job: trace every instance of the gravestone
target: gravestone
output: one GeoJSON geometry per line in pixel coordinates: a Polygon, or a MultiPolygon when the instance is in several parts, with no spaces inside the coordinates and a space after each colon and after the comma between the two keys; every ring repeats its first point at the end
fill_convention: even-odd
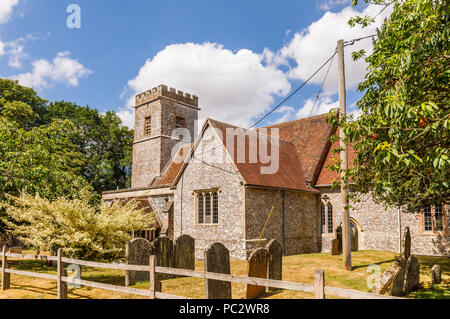
{"type": "MultiPolygon", "coordinates": [[[[204,262],[205,271],[209,272],[226,274],[230,274],[230,258],[229,251],[223,244],[219,243],[214,243],[209,246],[205,251],[204,262]]],[[[220,280],[205,279],[205,287],[206,299],[231,299],[232,295],[231,290],[231,282],[219,281],[220,280]]]]}
{"type": "Polygon", "coordinates": [[[408,260],[409,257],[411,252],[411,237],[409,227],[406,227],[402,243],[402,256],[404,260],[408,260]]]}
{"type": "MultiPolygon", "coordinates": [[[[248,277],[261,278],[267,279],[268,272],[268,268],[269,254],[267,250],[263,248],[259,248],[253,251],[248,260],[248,277]]],[[[265,294],[266,287],[264,286],[255,285],[247,284],[246,287],[246,299],[255,299],[265,294]]]]}
{"type": "Polygon", "coordinates": [[[342,226],[338,226],[336,229],[336,238],[338,241],[338,253],[341,254],[342,254],[342,226]]]}
{"type": "Polygon", "coordinates": [[[396,263],[400,268],[398,272],[396,277],[394,279],[391,290],[390,295],[399,297],[403,295],[404,293],[404,281],[406,269],[406,261],[402,258],[401,258],[396,261],[396,263]]]}
{"type": "Polygon", "coordinates": [[[351,227],[350,233],[351,235],[351,251],[358,251],[358,231],[356,227],[351,227]]]}
{"type": "Polygon", "coordinates": [[[398,260],[388,269],[384,272],[381,278],[380,282],[380,286],[376,293],[380,294],[384,294],[388,288],[392,285],[394,281],[398,276],[402,269],[400,262],[399,261],[401,260],[398,260]]]}
{"type": "MultiPolygon", "coordinates": [[[[141,238],[136,238],[129,241],[126,245],[126,265],[149,265],[149,259],[152,253],[152,246],[151,242],[145,239],[141,238]]],[[[130,286],[134,285],[140,281],[149,281],[149,272],[133,271],[126,270],[125,279],[125,285],[130,286]]]]}
{"type": "Polygon", "coordinates": [[[195,239],[188,235],[182,235],[175,240],[174,251],[174,258],[175,268],[186,269],[191,270],[195,270],[195,239]]]}
{"type": "MultiPolygon", "coordinates": [[[[266,249],[269,255],[268,266],[268,279],[278,280],[282,280],[282,260],[283,250],[282,246],[280,242],[274,239],[273,239],[266,245],[266,249]]],[[[279,289],[276,288],[268,287],[269,291],[275,291],[279,289]]]]}
{"type": "Polygon", "coordinates": [[[335,238],[331,240],[331,255],[338,255],[340,254],[339,249],[339,240],[336,238],[335,238]]]}
{"type": "Polygon", "coordinates": [[[440,266],[436,264],[431,269],[431,280],[432,284],[440,284],[442,280],[441,275],[441,270],[440,266]]]}
{"type": "MultiPolygon", "coordinates": [[[[173,241],[167,237],[158,237],[154,242],[154,252],[156,260],[156,265],[163,267],[174,268],[174,248],[173,241]]],[[[157,273],[158,280],[163,280],[170,279],[174,278],[174,275],[168,274],[157,273]]]]}
{"type": "Polygon", "coordinates": [[[418,289],[420,285],[420,265],[418,260],[416,256],[414,255],[410,255],[406,263],[405,271],[404,284],[404,288],[403,290],[404,294],[408,294],[410,292],[418,289]]]}

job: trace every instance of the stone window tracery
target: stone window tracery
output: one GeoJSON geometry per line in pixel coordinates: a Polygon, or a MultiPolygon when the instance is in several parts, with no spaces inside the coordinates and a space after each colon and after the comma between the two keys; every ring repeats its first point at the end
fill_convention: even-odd
{"type": "Polygon", "coordinates": [[[195,193],[196,199],[197,224],[218,224],[219,215],[218,208],[218,204],[219,198],[217,190],[209,190],[207,191],[198,191],[195,193]]]}
{"type": "Polygon", "coordinates": [[[331,203],[327,203],[329,204],[322,204],[321,207],[321,232],[324,234],[329,233],[333,233],[334,228],[333,217],[333,207],[331,203]]]}

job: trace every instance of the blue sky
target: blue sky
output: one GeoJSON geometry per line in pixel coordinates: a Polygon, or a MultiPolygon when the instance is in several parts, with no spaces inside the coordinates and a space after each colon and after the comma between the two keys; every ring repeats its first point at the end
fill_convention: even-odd
{"type": "MultiPolygon", "coordinates": [[[[115,110],[127,125],[132,125],[133,117],[131,105],[135,94],[162,83],[199,96],[202,109],[200,119],[209,117],[239,125],[247,126],[275,105],[294,89],[331,55],[339,38],[347,40],[374,33],[374,29],[362,30],[351,29],[345,24],[349,17],[361,13],[376,13],[381,9],[375,6],[351,8],[351,0],[283,1],[245,1],[199,0],[193,1],[95,0],[1,0],[0,9],[0,77],[18,79],[21,84],[33,87],[45,99],[72,101],[81,105],[89,105],[101,111],[115,110]],[[70,14],[65,11],[70,4],[77,4],[81,10],[81,28],[68,28],[66,22],[70,14]]],[[[325,74],[321,72],[313,82],[266,120],[264,124],[299,118],[309,115],[313,99],[325,74]]],[[[352,110],[359,94],[355,92],[355,86],[363,78],[365,66],[363,62],[355,63],[349,58],[350,50],[363,48],[370,50],[371,42],[367,39],[348,50],[346,58],[349,106],[352,110]]],[[[337,76],[335,60],[314,114],[327,112],[337,101],[337,76]]]]}

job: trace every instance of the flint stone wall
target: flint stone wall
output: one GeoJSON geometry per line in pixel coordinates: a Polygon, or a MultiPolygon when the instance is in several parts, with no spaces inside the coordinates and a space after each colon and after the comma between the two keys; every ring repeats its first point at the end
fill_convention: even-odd
{"type": "Polygon", "coordinates": [[[170,138],[174,129],[176,128],[176,118],[181,116],[185,121],[185,127],[189,130],[192,141],[195,136],[196,122],[198,119],[198,110],[165,98],[160,98],[144,104],[137,107],[135,113],[135,129],[133,150],[132,177],[131,184],[132,188],[141,187],[147,187],[154,177],[158,176],[170,160],[172,148],[180,141],[170,138]],[[152,133],[149,137],[144,134],[145,118],[151,116],[152,133]]]}
{"type": "MultiPolygon", "coordinates": [[[[236,171],[233,164],[228,161],[218,160],[209,154],[202,154],[201,150],[197,148],[194,153],[195,158],[199,158],[208,163],[212,163],[216,168],[194,159],[187,166],[178,184],[175,192],[174,213],[174,227],[175,237],[186,234],[195,238],[196,259],[203,259],[205,249],[211,244],[217,242],[223,243],[229,249],[232,259],[246,259],[245,244],[245,190],[240,177],[236,171]],[[195,197],[194,192],[198,190],[208,190],[211,189],[219,189],[219,219],[218,224],[207,225],[203,224],[197,224],[195,197]]],[[[204,139],[211,141],[203,146],[205,151],[218,147],[215,151],[217,155],[222,148],[212,128],[207,128],[204,134],[204,139]]]]}
{"type": "MultiPolygon", "coordinates": [[[[305,192],[286,191],[284,204],[285,210],[285,226],[286,248],[286,255],[290,255],[319,252],[319,195],[305,192]]],[[[246,241],[247,254],[250,255],[253,250],[257,248],[257,241],[263,228],[274,201],[277,198],[278,190],[254,188],[247,188],[245,193],[246,197],[245,203],[246,213],[246,241]]],[[[280,193],[273,212],[264,232],[263,238],[276,239],[283,245],[283,225],[282,202],[282,193],[280,193]]]]}
{"type": "MultiPolygon", "coordinates": [[[[351,204],[355,206],[350,209],[350,217],[354,219],[358,224],[359,250],[383,250],[387,251],[398,252],[399,248],[397,212],[396,208],[389,209],[385,210],[383,206],[377,204],[369,197],[363,195],[362,202],[351,204]]],[[[450,256],[450,236],[446,236],[429,234],[421,234],[421,225],[419,215],[402,211],[401,215],[402,229],[402,240],[405,227],[409,227],[411,238],[411,254],[435,256],[450,256]]],[[[329,187],[320,187],[321,194],[328,196],[333,206],[334,216],[334,229],[341,223],[342,210],[340,190],[333,190],[329,187]]],[[[331,252],[331,240],[335,234],[322,234],[322,252],[331,252]]]]}

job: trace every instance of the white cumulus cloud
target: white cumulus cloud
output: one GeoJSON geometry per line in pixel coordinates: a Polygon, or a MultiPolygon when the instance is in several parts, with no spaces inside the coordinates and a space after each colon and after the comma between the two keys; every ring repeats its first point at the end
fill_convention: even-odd
{"type": "MultiPolygon", "coordinates": [[[[324,14],[320,19],[314,22],[305,29],[296,33],[288,44],[276,53],[265,52],[268,62],[276,62],[279,64],[294,64],[292,68],[288,71],[288,76],[292,79],[305,80],[315,72],[317,68],[321,65],[332,55],[336,48],[337,41],[341,39],[348,40],[376,34],[376,27],[380,27],[386,16],[388,16],[392,11],[391,7],[386,10],[376,18],[376,23],[368,27],[363,29],[359,27],[351,28],[347,23],[350,18],[359,15],[365,16],[366,15],[374,16],[380,11],[381,7],[374,5],[370,5],[362,12],[357,11],[354,7],[346,7],[342,11],[334,13],[329,11],[324,14]]],[[[362,60],[354,62],[351,57],[351,53],[358,50],[365,49],[367,54],[372,53],[372,41],[369,39],[365,39],[345,48],[346,74],[346,78],[347,88],[351,89],[355,87],[358,83],[362,81],[366,72],[366,62],[362,60]]],[[[337,60],[336,57],[324,87],[324,93],[329,95],[338,92],[338,83],[337,60]]],[[[311,83],[318,84],[322,82],[327,68],[325,67],[317,76],[312,79],[311,83]]]]}
{"type": "Polygon", "coordinates": [[[14,7],[18,4],[19,0],[1,0],[0,3],[0,25],[1,23],[5,23],[9,20],[11,12],[12,12],[13,8],[14,7]]]}
{"type": "Polygon", "coordinates": [[[347,5],[351,5],[352,1],[350,0],[319,0],[318,3],[319,8],[322,10],[327,11],[338,6],[347,5]]]}
{"type": "Polygon", "coordinates": [[[333,101],[331,97],[326,96],[321,98],[319,98],[316,103],[316,99],[314,98],[307,99],[302,108],[299,109],[296,115],[297,118],[304,118],[315,115],[328,113],[330,110],[339,106],[339,101],[333,101]]]}
{"type": "MultiPolygon", "coordinates": [[[[208,117],[246,127],[255,117],[264,113],[273,103],[275,95],[282,96],[289,92],[290,86],[285,74],[274,66],[264,64],[264,56],[245,49],[234,52],[216,43],[205,43],[201,44],[189,43],[169,45],[146,62],[141,68],[136,77],[127,83],[133,94],[140,93],[161,84],[167,85],[199,97],[199,103],[202,110],[199,114],[201,122],[208,117]]],[[[118,111],[125,124],[132,127],[134,122],[133,109],[125,108],[118,111]]],[[[135,97],[131,97],[128,105],[133,106],[135,97]]]]}
{"type": "Polygon", "coordinates": [[[274,125],[272,124],[277,124],[289,121],[293,119],[293,115],[295,115],[295,109],[291,106],[282,106],[276,110],[275,113],[276,114],[280,114],[281,116],[275,120],[274,121],[270,121],[269,124],[274,125]]]}
{"type": "Polygon", "coordinates": [[[36,89],[51,87],[58,83],[62,83],[71,86],[78,86],[80,78],[87,76],[92,73],[92,71],[83,66],[78,60],[70,58],[70,52],[59,52],[52,62],[44,59],[37,60],[32,63],[32,70],[33,71],[12,76],[12,78],[18,80],[21,85],[32,87],[36,89]]]}

